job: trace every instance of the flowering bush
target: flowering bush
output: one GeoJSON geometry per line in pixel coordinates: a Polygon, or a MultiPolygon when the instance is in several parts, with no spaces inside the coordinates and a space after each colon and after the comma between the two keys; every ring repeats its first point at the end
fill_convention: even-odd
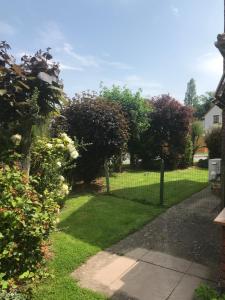
{"type": "Polygon", "coordinates": [[[22,137],[17,134],[11,137],[11,141],[14,145],[14,149],[9,150],[7,154],[12,153],[4,163],[0,163],[0,193],[1,197],[0,214],[0,289],[7,291],[8,300],[16,292],[18,285],[23,292],[23,284],[45,275],[45,272],[40,267],[43,261],[44,252],[46,248],[46,241],[50,233],[54,228],[57,222],[57,215],[59,208],[56,200],[62,200],[69,192],[69,188],[62,174],[63,170],[78,156],[74,143],[66,134],[62,134],[57,138],[48,139],[48,138],[37,139],[32,147],[31,159],[31,175],[29,178],[24,172],[21,167],[20,157],[15,151],[17,146],[19,146],[22,137]]]}
{"type": "Polygon", "coordinates": [[[15,290],[18,286],[23,287],[24,282],[31,281],[36,276],[38,276],[37,270],[41,271],[40,267],[43,259],[43,248],[45,241],[48,237],[50,232],[54,229],[57,219],[58,206],[49,193],[42,195],[37,192],[31,184],[32,178],[29,179],[21,169],[19,163],[12,163],[11,165],[3,164],[0,165],[0,193],[1,197],[0,216],[0,264],[1,268],[0,279],[0,286],[2,290],[15,290]]]}
{"type": "Polygon", "coordinates": [[[63,199],[69,192],[69,188],[65,181],[65,178],[62,176],[63,172],[69,165],[73,161],[78,157],[78,153],[75,147],[74,141],[63,132],[59,137],[50,139],[48,138],[37,139],[32,147],[31,158],[31,174],[33,178],[33,184],[35,188],[41,195],[50,197],[54,200],[59,201],[63,199]]]}

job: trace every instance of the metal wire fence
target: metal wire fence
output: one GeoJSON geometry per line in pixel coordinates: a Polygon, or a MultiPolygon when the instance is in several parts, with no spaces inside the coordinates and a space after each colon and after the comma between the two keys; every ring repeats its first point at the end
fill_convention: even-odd
{"type": "Polygon", "coordinates": [[[180,169],[172,171],[164,171],[163,164],[161,167],[161,171],[155,171],[133,170],[128,167],[121,173],[109,173],[106,165],[106,177],[104,191],[109,193],[114,196],[121,198],[140,202],[145,204],[154,205],[160,205],[170,206],[181,201],[195,193],[200,191],[208,186],[208,170],[196,167],[192,167],[187,169],[180,169]]]}

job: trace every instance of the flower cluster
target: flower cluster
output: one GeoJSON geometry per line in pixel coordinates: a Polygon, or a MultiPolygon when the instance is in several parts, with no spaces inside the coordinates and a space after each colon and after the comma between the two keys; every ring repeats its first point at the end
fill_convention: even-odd
{"type": "Polygon", "coordinates": [[[62,175],[72,161],[78,157],[78,153],[75,146],[74,141],[70,138],[63,132],[59,137],[50,139],[46,138],[38,139],[33,146],[32,151],[32,156],[31,173],[35,178],[37,182],[37,187],[40,193],[44,195],[50,195],[54,200],[60,201],[68,194],[70,189],[62,175]]]}
{"type": "Polygon", "coordinates": [[[63,140],[66,145],[66,147],[70,154],[70,156],[72,159],[76,159],[79,155],[75,147],[74,142],[66,133],[62,133],[60,136],[62,140],[63,140]]]}
{"type": "Polygon", "coordinates": [[[22,136],[19,134],[14,134],[16,135],[12,135],[11,138],[10,138],[14,145],[18,146],[21,142],[22,136]]]}

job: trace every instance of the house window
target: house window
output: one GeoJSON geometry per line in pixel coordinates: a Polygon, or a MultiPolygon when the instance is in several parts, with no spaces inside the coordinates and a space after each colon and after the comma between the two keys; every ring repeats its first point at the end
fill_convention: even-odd
{"type": "Polygon", "coordinates": [[[214,115],[213,118],[213,124],[218,124],[219,122],[219,115],[214,115]]]}

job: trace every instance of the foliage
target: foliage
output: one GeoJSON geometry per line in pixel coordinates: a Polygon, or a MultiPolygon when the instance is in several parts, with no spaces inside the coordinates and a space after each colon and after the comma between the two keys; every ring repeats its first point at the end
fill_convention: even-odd
{"type": "Polygon", "coordinates": [[[206,285],[201,285],[200,287],[196,289],[196,295],[198,300],[225,300],[225,294],[221,295],[214,289],[206,285]]]}
{"type": "Polygon", "coordinates": [[[203,168],[208,169],[208,159],[207,158],[205,159],[200,159],[197,164],[197,165],[199,168],[203,168]]]}
{"type": "Polygon", "coordinates": [[[43,194],[47,193],[52,199],[59,202],[69,193],[69,189],[67,184],[65,183],[65,179],[62,175],[71,163],[71,161],[75,167],[74,160],[78,157],[78,153],[73,142],[65,133],[61,133],[59,137],[55,138],[38,138],[32,146],[31,153],[31,174],[33,178],[32,182],[35,188],[38,193],[43,194]]]}
{"type": "Polygon", "coordinates": [[[198,101],[198,99],[196,91],[196,84],[194,79],[193,78],[188,82],[187,87],[187,89],[185,95],[184,104],[187,106],[195,107],[197,105],[198,101]]]}
{"type": "Polygon", "coordinates": [[[185,168],[186,168],[192,165],[193,159],[193,143],[189,134],[186,136],[185,147],[184,153],[183,155],[180,162],[180,167],[185,168]]]}
{"type": "Polygon", "coordinates": [[[134,93],[126,87],[122,88],[118,86],[112,86],[112,88],[103,87],[101,94],[104,98],[111,101],[116,102],[120,104],[129,122],[129,131],[130,135],[128,143],[128,150],[131,156],[131,163],[135,164],[134,163],[134,155],[138,153],[139,149],[139,143],[141,134],[149,127],[148,113],[152,110],[149,104],[141,95],[140,89],[138,92],[134,93]]]}
{"type": "Polygon", "coordinates": [[[215,158],[221,158],[222,145],[221,144],[221,136],[222,128],[218,126],[213,128],[206,134],[205,138],[205,142],[209,151],[209,157],[210,159],[215,158]]]}
{"type": "Polygon", "coordinates": [[[72,137],[76,136],[77,140],[79,144],[83,143],[87,145],[79,150],[80,155],[77,160],[77,165],[75,171],[74,169],[70,172],[70,176],[77,180],[84,180],[85,182],[89,182],[97,177],[103,166],[105,161],[124,152],[128,138],[128,125],[120,106],[116,103],[112,103],[99,98],[95,99],[85,99],[83,98],[79,101],[74,101],[61,112],[67,121],[68,134],[72,137]]]}
{"type": "Polygon", "coordinates": [[[62,89],[62,84],[59,79],[59,66],[51,61],[52,57],[49,52],[50,48],[48,48],[46,52],[38,51],[32,56],[23,55],[20,64],[16,64],[15,58],[9,54],[10,46],[5,42],[0,42],[0,104],[1,108],[0,113],[0,131],[11,130],[10,136],[15,133],[14,130],[22,135],[21,152],[24,156],[23,167],[29,174],[30,160],[30,154],[32,126],[43,121],[45,117],[58,108],[64,98],[64,95],[62,89]]]}
{"type": "Polygon", "coordinates": [[[201,148],[201,145],[199,145],[199,139],[203,134],[204,130],[203,129],[202,122],[200,121],[194,121],[191,126],[191,138],[193,146],[192,161],[193,161],[194,156],[197,151],[201,148]]]}
{"type": "Polygon", "coordinates": [[[27,175],[21,171],[20,164],[15,162],[9,165],[5,164],[0,164],[0,191],[1,197],[0,220],[0,262],[1,266],[0,283],[2,289],[8,290],[15,289],[18,285],[22,288],[24,283],[31,281],[37,276],[42,275],[40,267],[43,259],[43,246],[50,233],[54,228],[56,221],[56,214],[58,210],[58,206],[51,197],[49,193],[40,194],[31,186],[32,178],[28,179],[27,175]]]}
{"type": "Polygon", "coordinates": [[[149,162],[155,158],[160,157],[164,159],[166,168],[173,169],[177,168],[182,161],[185,151],[187,135],[189,134],[190,124],[192,117],[192,110],[188,107],[184,106],[168,95],[164,95],[153,98],[151,102],[153,107],[153,112],[149,115],[151,126],[142,136],[142,147],[140,155],[145,165],[149,167],[149,162]]]}
{"type": "Polygon", "coordinates": [[[207,112],[212,108],[214,104],[213,105],[212,99],[214,98],[215,92],[209,91],[211,92],[206,92],[205,94],[198,97],[198,101],[194,108],[194,117],[198,119],[198,120],[202,120],[207,112]]]}
{"type": "Polygon", "coordinates": [[[15,292],[0,291],[0,300],[28,300],[27,296],[23,294],[15,292]]]}

